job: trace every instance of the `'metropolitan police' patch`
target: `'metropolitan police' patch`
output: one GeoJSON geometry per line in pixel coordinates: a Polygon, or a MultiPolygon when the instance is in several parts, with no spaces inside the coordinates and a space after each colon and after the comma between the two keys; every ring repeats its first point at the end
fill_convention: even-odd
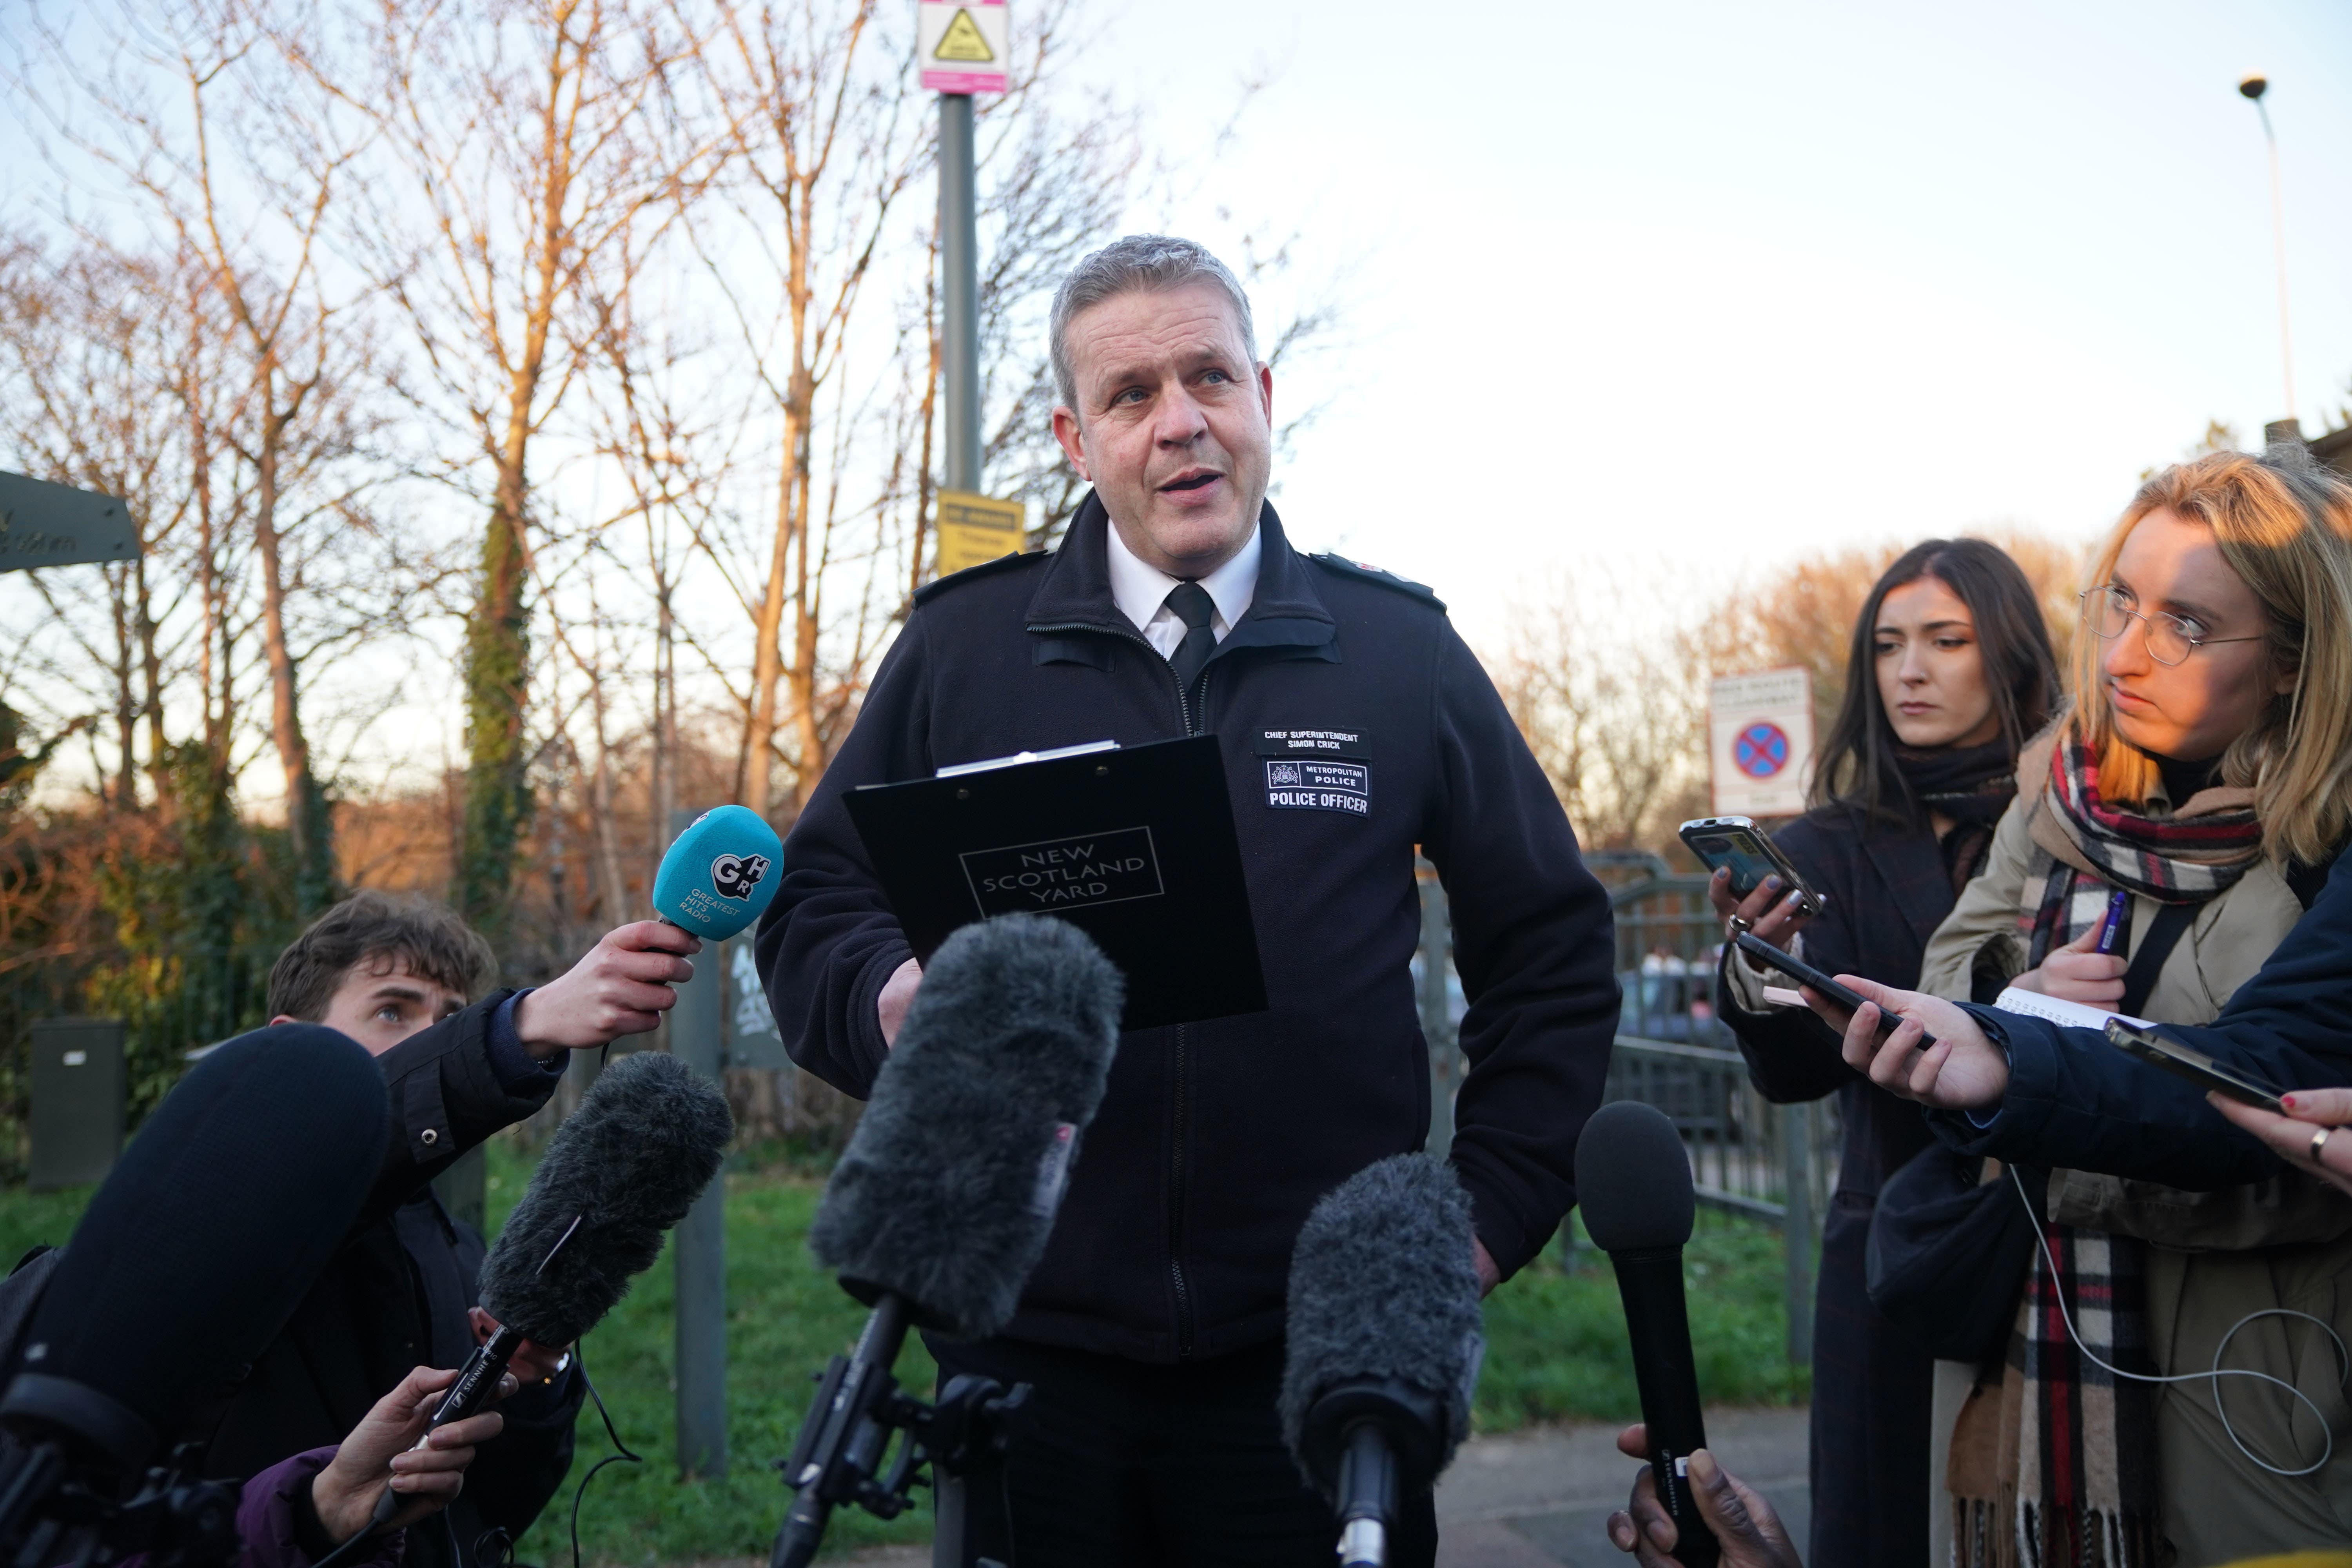
{"type": "Polygon", "coordinates": [[[1369,811],[1369,765],[1356,763],[1269,759],[1265,762],[1268,805],[1273,808],[1326,810],[1366,816],[1369,811]]]}

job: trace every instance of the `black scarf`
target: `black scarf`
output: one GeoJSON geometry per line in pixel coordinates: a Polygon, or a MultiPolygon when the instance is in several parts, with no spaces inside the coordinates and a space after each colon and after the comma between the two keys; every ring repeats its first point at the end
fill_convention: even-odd
{"type": "Polygon", "coordinates": [[[1939,837],[1938,846],[1957,894],[1982,866],[1996,825],[2016,794],[2015,756],[2004,741],[1995,741],[1979,745],[1921,750],[1895,747],[1895,760],[1912,797],[1923,812],[1950,818],[1954,826],[1939,837]]]}

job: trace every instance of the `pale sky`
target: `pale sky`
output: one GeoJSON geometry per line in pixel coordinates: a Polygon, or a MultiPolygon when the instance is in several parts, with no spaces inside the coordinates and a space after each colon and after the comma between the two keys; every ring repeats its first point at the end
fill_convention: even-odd
{"type": "Polygon", "coordinates": [[[2337,423],[2352,367],[2352,6],[2339,3],[1858,5],[1822,3],[1309,5],[1130,3],[1108,16],[1094,70],[1148,105],[1160,137],[1178,147],[1255,62],[1278,73],[1200,205],[1297,216],[1312,268],[1356,266],[1355,348],[1295,393],[1336,401],[1277,479],[1292,531],[1434,584],[1474,631],[1524,582],[1597,560],[1644,567],[1666,556],[1724,571],[1822,544],[2005,523],[2087,537],[2120,510],[2143,469],[2179,457],[2217,416],[2252,440],[2284,410],[2267,169],[2260,120],[2235,83],[2263,71],[2283,156],[2297,404],[2307,432],[2337,423]]]}

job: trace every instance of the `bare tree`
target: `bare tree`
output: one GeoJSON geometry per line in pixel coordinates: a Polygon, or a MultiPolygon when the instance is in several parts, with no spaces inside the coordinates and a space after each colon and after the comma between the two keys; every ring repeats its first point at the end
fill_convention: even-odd
{"type": "Polygon", "coordinates": [[[609,247],[677,192],[692,160],[669,139],[668,79],[697,46],[673,13],[616,0],[509,0],[478,20],[426,0],[389,0],[371,21],[363,71],[320,48],[300,54],[322,86],[371,118],[401,176],[377,184],[351,237],[409,321],[436,402],[467,432],[469,451],[451,468],[488,506],[465,648],[467,754],[464,829],[457,888],[458,907],[485,930],[502,930],[521,829],[531,810],[525,713],[530,659],[525,593],[533,516],[532,447],[562,405],[593,341],[571,320],[585,274],[609,247]],[[425,241],[403,242],[421,223],[425,241]]]}

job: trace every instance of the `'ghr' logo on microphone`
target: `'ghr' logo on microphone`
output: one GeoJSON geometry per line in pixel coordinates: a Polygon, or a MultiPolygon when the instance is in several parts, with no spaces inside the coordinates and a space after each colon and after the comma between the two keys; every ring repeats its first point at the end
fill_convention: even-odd
{"type": "Polygon", "coordinates": [[[760,855],[741,856],[728,854],[715,858],[710,867],[711,882],[718,894],[723,898],[738,900],[748,900],[771,864],[767,857],[760,855]]]}

